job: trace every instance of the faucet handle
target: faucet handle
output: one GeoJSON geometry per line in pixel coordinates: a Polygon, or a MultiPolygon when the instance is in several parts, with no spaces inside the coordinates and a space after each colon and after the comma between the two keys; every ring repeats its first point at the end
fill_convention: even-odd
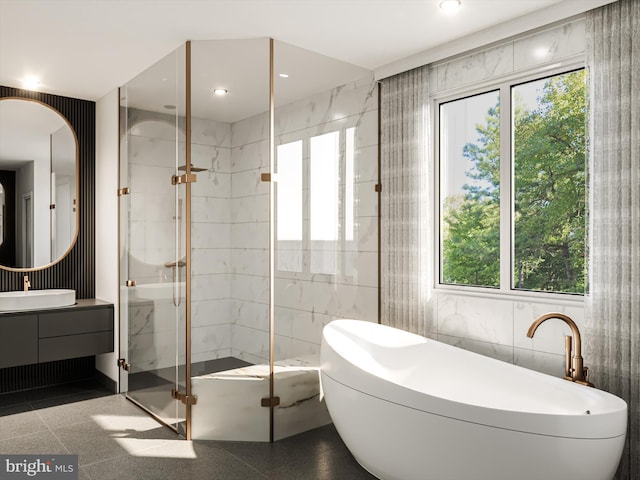
{"type": "Polygon", "coordinates": [[[594,387],[595,388],[594,384],[590,382],[588,377],[589,373],[589,367],[585,366],[584,368],[583,366],[583,376],[584,380],[577,381],[576,383],[590,387],[594,387]]]}

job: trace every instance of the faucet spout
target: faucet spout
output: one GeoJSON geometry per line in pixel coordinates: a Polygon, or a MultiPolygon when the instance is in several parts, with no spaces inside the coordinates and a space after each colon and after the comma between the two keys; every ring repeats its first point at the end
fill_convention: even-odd
{"type": "Polygon", "coordinates": [[[568,325],[571,330],[575,345],[572,356],[571,337],[567,336],[565,340],[566,361],[565,374],[565,379],[591,386],[594,386],[588,380],[588,367],[584,367],[584,362],[581,353],[581,336],[578,328],[576,324],[569,316],[559,313],[548,313],[541,316],[534,321],[529,328],[526,337],[533,338],[536,330],[542,323],[550,319],[555,318],[563,321],[568,325]]]}

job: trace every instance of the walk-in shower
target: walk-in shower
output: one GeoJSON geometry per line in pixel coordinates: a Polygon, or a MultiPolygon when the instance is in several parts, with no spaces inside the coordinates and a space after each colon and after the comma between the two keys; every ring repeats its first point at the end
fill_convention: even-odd
{"type": "Polygon", "coordinates": [[[318,357],[323,325],[336,318],[378,320],[378,93],[370,71],[271,39],[188,41],[120,88],[120,255],[121,389],[133,401],[188,438],[272,441],[329,421],[318,393],[318,357]]]}

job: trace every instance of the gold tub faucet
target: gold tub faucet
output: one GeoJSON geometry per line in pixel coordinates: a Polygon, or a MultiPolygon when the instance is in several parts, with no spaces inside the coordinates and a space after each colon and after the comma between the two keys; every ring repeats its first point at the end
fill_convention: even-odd
{"type": "Polygon", "coordinates": [[[529,328],[526,336],[532,339],[537,328],[545,321],[554,318],[564,321],[570,328],[575,339],[575,351],[572,356],[572,337],[567,335],[565,338],[565,379],[588,386],[594,386],[588,380],[588,367],[584,366],[583,359],[581,355],[581,336],[578,328],[575,322],[569,316],[559,313],[548,313],[541,316],[534,321],[529,328]]]}
{"type": "Polygon", "coordinates": [[[27,292],[28,290],[31,286],[31,284],[27,275],[26,274],[23,278],[23,284],[24,292],[27,292]]]}

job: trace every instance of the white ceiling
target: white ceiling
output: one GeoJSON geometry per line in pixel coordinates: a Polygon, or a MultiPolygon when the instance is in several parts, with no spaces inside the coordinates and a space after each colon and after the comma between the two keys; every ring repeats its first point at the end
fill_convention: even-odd
{"type": "Polygon", "coordinates": [[[369,70],[392,73],[419,65],[424,52],[445,51],[456,53],[449,46],[460,45],[461,38],[475,35],[480,44],[498,40],[497,36],[533,28],[608,3],[613,0],[462,0],[462,8],[451,16],[438,9],[439,0],[0,0],[0,85],[19,87],[24,76],[37,74],[41,79],[40,90],[60,95],[96,100],[131,79],[188,40],[204,40],[270,37],[369,70]]]}

